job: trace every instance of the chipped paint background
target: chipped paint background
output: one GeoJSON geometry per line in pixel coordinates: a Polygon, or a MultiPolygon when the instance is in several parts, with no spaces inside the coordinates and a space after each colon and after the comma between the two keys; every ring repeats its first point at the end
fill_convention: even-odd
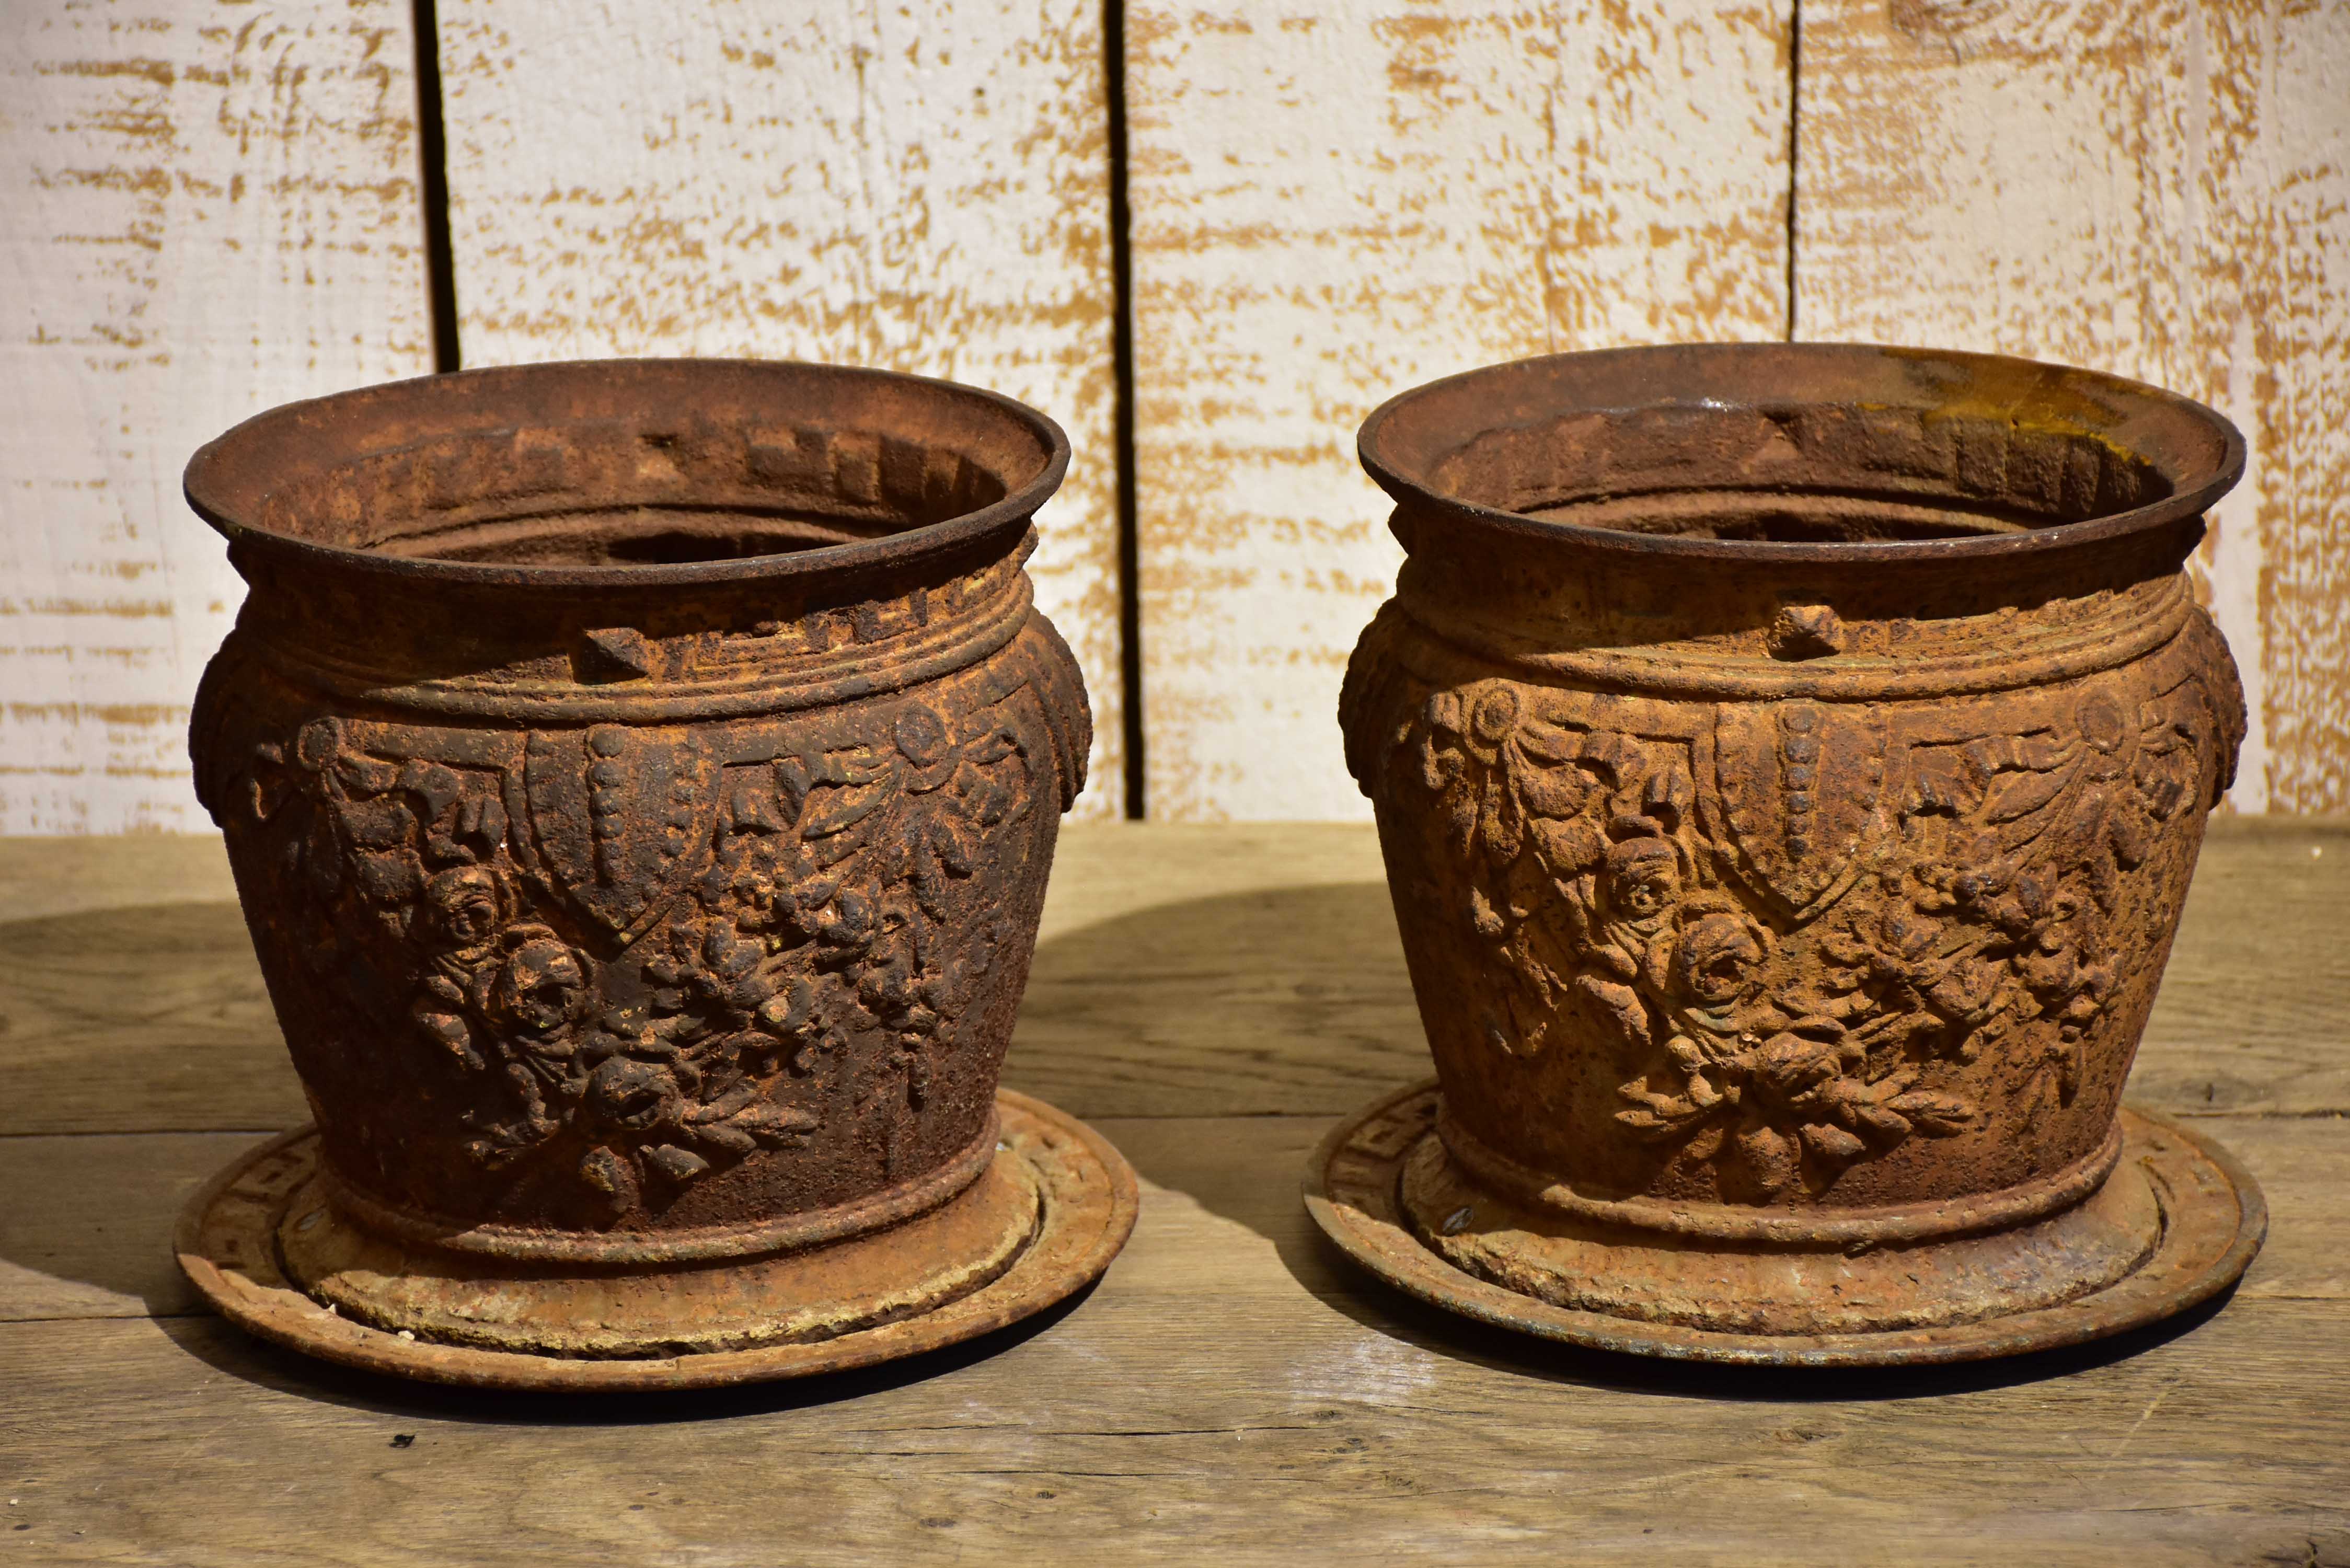
{"type": "Polygon", "coordinates": [[[383,0],[299,6],[130,0],[112,5],[8,0],[0,15],[0,832],[57,833],[210,829],[190,786],[184,732],[195,680],[243,597],[216,537],[184,508],[178,475],[192,448],[237,420],[289,399],[432,369],[418,197],[412,38],[407,5],[383,0]]]}
{"type": "Polygon", "coordinates": [[[1401,554],[1384,527],[1388,505],[1354,462],[1355,428],[1386,397],[1427,379],[1530,354],[1667,338],[1777,338],[1785,327],[1788,62],[1786,15],[1763,5],[1657,1],[1537,6],[1482,0],[1295,3],[1239,6],[1131,4],[1127,14],[1147,812],[1153,815],[1325,818],[1368,814],[1343,764],[1335,712],[1344,664],[1357,635],[1391,587],[1401,554]]]}
{"type": "MultiPolygon", "coordinates": [[[[1352,429],[1369,407],[1412,382],[1515,355],[1665,338],[1848,337],[2024,352],[2141,375],[2214,402],[2246,430],[2253,465],[2203,551],[2200,582],[2237,650],[2255,711],[2236,804],[2245,809],[2350,810],[2350,0],[1635,0],[1547,5],[1477,0],[1126,0],[1124,21],[1145,788],[1153,816],[1359,817],[1332,717],[1342,661],[1398,563],[1381,498],[1353,464],[1352,429]]],[[[1100,721],[1089,813],[1113,815],[1122,794],[1108,98],[1099,0],[698,0],[674,6],[441,0],[438,39],[460,348],[466,365],[625,352],[832,358],[981,381],[1037,404],[1070,430],[1078,462],[1045,523],[1038,592],[1085,661],[1100,721]]],[[[431,369],[411,8],[403,0],[10,0],[0,26],[0,832],[201,829],[182,747],[189,695],[240,594],[214,538],[179,501],[178,469],[202,439],[275,402],[431,369]]]]}
{"type": "Polygon", "coordinates": [[[1107,98],[1100,0],[970,0],[908,5],[770,0],[586,6],[539,0],[442,0],[439,34],[460,339],[466,366],[619,355],[700,354],[836,360],[964,380],[1018,397],[1061,422],[1075,448],[1068,482],[1037,518],[1042,545],[1029,565],[1040,605],[1066,637],[1087,674],[1097,739],[1080,815],[1118,815],[1123,803],[1107,98]]]}
{"type": "Polygon", "coordinates": [[[2350,811],[2350,6],[2338,0],[2000,4],[1993,0],[1804,0],[1797,181],[1798,336],[1966,347],[2071,361],[2148,379],[2213,404],[2241,428],[2251,451],[2245,481],[2220,505],[2200,555],[2200,587],[2241,668],[2251,722],[2232,799],[2241,810],[2350,811]]]}

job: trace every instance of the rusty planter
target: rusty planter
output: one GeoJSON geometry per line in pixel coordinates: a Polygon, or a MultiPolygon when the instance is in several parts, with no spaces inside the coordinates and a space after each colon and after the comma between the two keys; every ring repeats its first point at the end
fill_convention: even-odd
{"type": "Polygon", "coordinates": [[[2221,1150],[2119,1104],[2211,808],[2230,779],[2244,719],[2233,665],[2180,568],[2244,462],[2238,432],[2199,404],[2115,378],[2001,358],[1836,346],[1648,348],[1550,358],[1482,370],[1403,394],[1366,422],[1361,459],[1398,504],[1392,527],[1408,552],[1398,591],[1360,640],[1341,701],[1350,769],[1372,801],[1438,1085],[1385,1100],[1336,1131],[1308,1176],[1316,1217],[1365,1262],[1411,1291],[1491,1321],[1611,1348],[1706,1358],[1828,1364],[1960,1359],[2076,1341],[2154,1319],[2224,1289],[2250,1262],[2266,1223],[2258,1189],[2221,1150]]]}
{"type": "Polygon", "coordinates": [[[231,1317],[300,1348],[400,1373],[496,1386],[622,1387],[729,1382],[869,1361],[982,1332],[1061,1298],[1105,1268],[1132,1224],[1132,1175],[1099,1138],[1047,1107],[996,1093],[1062,813],[1082,786],[1091,722],[1078,669],[1030,597],[1031,515],[1063,479],[1068,448],[1051,421],[995,395],[892,374],[795,365],[648,360],[468,372],[291,405],[243,424],[194,456],[186,489],[251,587],[237,628],[204,676],[191,736],[199,794],[223,828],[265,978],[317,1125],[242,1160],[190,1208],[180,1241],[190,1274],[231,1317]]]}

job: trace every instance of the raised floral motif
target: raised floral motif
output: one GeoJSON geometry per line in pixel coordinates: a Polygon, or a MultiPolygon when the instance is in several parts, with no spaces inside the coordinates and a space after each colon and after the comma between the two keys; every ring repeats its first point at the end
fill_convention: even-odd
{"type": "Polygon", "coordinates": [[[813,1134],[852,1042],[887,1041],[887,1070],[860,1070],[866,1096],[897,1095],[917,1108],[1002,946],[994,912],[973,892],[980,836],[1036,807],[1041,769],[1003,701],[952,720],[923,701],[899,701],[872,741],[819,730],[774,759],[723,766],[702,739],[608,726],[529,737],[525,766],[496,769],[377,753],[362,728],[328,717],[256,749],[241,785],[244,812],[310,912],[293,922],[318,974],[371,971],[405,992],[410,1039],[473,1088],[462,1148],[481,1168],[542,1177],[551,1162],[607,1218],[655,1207],[715,1169],[813,1134]]]}
{"type": "Polygon", "coordinates": [[[1388,786],[1428,791],[1454,877],[1455,920],[1482,951],[1477,1033],[1498,1054],[1531,1059],[1566,1031],[1612,1050],[1622,1067],[1613,1119],[1627,1136],[1712,1168],[1725,1199],[1762,1203],[1796,1188],[1822,1193],[1851,1168],[1918,1137],[1951,1137],[1985,1125],[1988,1096],[2022,1096],[2021,1114],[2070,1104],[2084,1079],[2084,1044],[2116,987],[2108,925],[2172,817],[2194,805],[2204,764],[2189,688],[2135,703],[2095,685],[2074,691],[2025,733],[1952,736],[1908,730],[1879,708],[1800,701],[1702,707],[1594,699],[1503,679],[1426,691],[1393,731],[1388,786]],[[2025,1065],[2022,1079],[1986,1077],[1986,1057],[2025,1065]]]}

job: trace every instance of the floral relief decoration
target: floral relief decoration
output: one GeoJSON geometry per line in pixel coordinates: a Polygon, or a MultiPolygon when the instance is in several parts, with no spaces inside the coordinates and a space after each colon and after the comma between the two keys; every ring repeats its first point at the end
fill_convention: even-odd
{"type": "Polygon", "coordinates": [[[272,869],[308,912],[289,924],[318,975],[369,965],[406,995],[407,1038],[476,1089],[463,1152],[484,1168],[525,1171],[552,1159],[605,1219],[664,1203],[700,1178],[763,1149],[794,1146],[819,1127],[827,1083],[858,1042],[884,1042],[884,1066],[857,1072],[868,1101],[893,1095],[918,1109],[1002,946],[995,913],[972,891],[980,836],[1038,807],[1040,767],[1008,701],[953,720],[921,701],[898,701],[876,740],[821,735],[770,762],[715,767],[696,739],[609,727],[532,737],[532,774],[375,754],[360,726],[328,716],[255,749],[237,791],[238,815],[265,835],[272,869]],[[534,818],[534,792],[569,781],[595,813],[586,828],[551,809],[534,818]]]}
{"type": "Polygon", "coordinates": [[[2168,822],[2196,805],[2204,764],[2191,687],[2132,703],[2095,684],[2073,694],[2028,733],[1901,743],[1883,711],[1856,703],[1725,704],[1694,732],[1650,733],[1591,722],[1588,700],[1571,708],[1542,686],[1492,679],[1426,692],[1397,728],[1385,787],[1419,788],[1435,797],[1445,857],[1462,871],[1455,919],[1489,961],[1480,1039],[1512,1058],[1538,1056],[1566,1031],[1595,1032],[1623,1065],[1613,1118],[1627,1136],[1713,1167],[1725,1199],[1761,1203],[1794,1189],[1823,1193],[1847,1169],[1916,1137],[1952,1137],[1985,1125],[1985,1055],[2029,1064],[2024,1110],[2071,1104],[2084,1075],[2084,1044],[2116,986],[2107,929],[2168,822]],[[1907,757],[1906,782],[1887,783],[1888,739],[1907,757]]]}

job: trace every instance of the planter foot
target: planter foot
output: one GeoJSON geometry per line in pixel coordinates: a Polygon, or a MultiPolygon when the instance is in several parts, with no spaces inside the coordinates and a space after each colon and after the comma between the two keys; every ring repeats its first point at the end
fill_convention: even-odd
{"type": "Polygon", "coordinates": [[[1929,1364],[1991,1358],[2080,1343],[2145,1325],[2210,1298],[2240,1278],[2265,1237],[2266,1208],[2259,1187],[2225,1150],[2169,1119],[2122,1109],[2122,1159],[2104,1184],[2075,1206],[2024,1224],[1903,1244],[1835,1247],[1711,1241],[1579,1222],[1481,1189],[1446,1152],[1435,1130],[1440,1099],[1433,1081],[1385,1097],[1338,1125],[1318,1148],[1306,1173],[1305,1201],[1316,1222],[1361,1265],[1407,1293],[1492,1325],[1594,1348],[1690,1360],[1811,1366],[1929,1364]]]}
{"type": "Polygon", "coordinates": [[[463,1386],[553,1391],[681,1389],[756,1382],[873,1365],[970,1340],[1049,1307],[1099,1277],[1130,1234],[1138,1202],[1135,1177],[1119,1154],[1084,1124],[1031,1098],[1001,1091],[998,1153],[975,1181],[939,1208],[868,1235],[749,1260],[636,1269],[548,1268],[532,1272],[385,1241],[349,1223],[319,1195],[313,1129],[284,1134],[241,1158],[198,1193],[182,1215],[175,1241],[182,1267],[216,1310],[245,1330],[304,1353],[379,1372],[463,1386]]]}

